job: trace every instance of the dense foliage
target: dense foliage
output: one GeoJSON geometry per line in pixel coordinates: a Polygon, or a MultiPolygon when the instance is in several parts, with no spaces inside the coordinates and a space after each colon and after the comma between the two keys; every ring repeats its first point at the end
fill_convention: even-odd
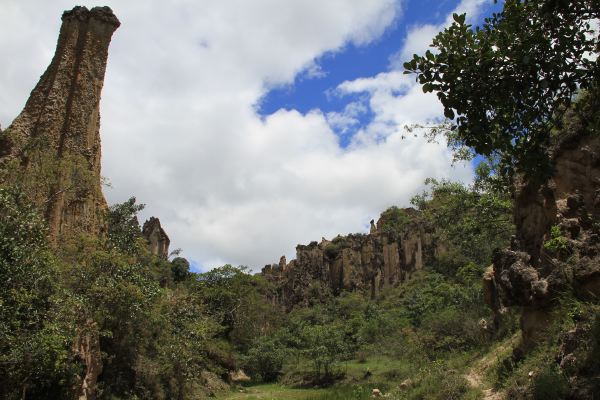
{"type": "Polygon", "coordinates": [[[29,392],[36,393],[40,398],[49,393],[57,396],[69,390],[52,389],[54,381],[67,378],[74,370],[67,364],[69,355],[68,341],[69,327],[62,324],[57,314],[61,306],[56,296],[59,290],[56,280],[57,263],[45,243],[46,232],[44,222],[19,191],[0,188],[0,397],[8,399],[19,398],[29,392]]]}
{"type": "MultiPolygon", "coordinates": [[[[486,316],[478,277],[485,263],[468,246],[501,245],[505,236],[491,237],[505,216],[506,209],[492,201],[493,196],[455,184],[433,182],[432,191],[415,199],[424,216],[437,225],[440,238],[461,234],[465,240],[457,240],[455,246],[465,255],[453,259],[453,268],[432,268],[417,275],[403,288],[391,288],[374,301],[368,293],[339,293],[314,286],[308,293],[318,295],[286,314],[273,300],[276,289],[260,275],[252,275],[247,268],[227,265],[199,275],[189,271],[189,263],[180,257],[167,262],[149,254],[135,215],[141,208],[133,198],[106,211],[107,234],[103,237],[76,236],[64,241],[55,251],[47,247],[43,221],[22,196],[4,188],[1,193],[2,266],[1,339],[3,398],[39,398],[76,396],[86,375],[86,359],[94,356],[101,367],[96,378],[99,399],[162,398],[185,399],[209,395],[214,380],[228,380],[228,372],[242,367],[254,382],[282,381],[302,386],[326,385],[346,379],[348,363],[355,358],[367,364],[374,357],[397,357],[414,366],[411,373],[419,377],[417,369],[434,360],[444,360],[456,352],[471,352],[487,342],[477,327],[478,320],[486,316]],[[490,221],[475,229],[475,220],[486,213],[490,221]]],[[[399,234],[413,216],[395,207],[383,215],[390,229],[399,234]]],[[[457,383],[453,390],[466,391],[465,383],[457,383]]]]}
{"type": "MultiPolygon", "coordinates": [[[[436,252],[424,268],[396,287],[385,287],[376,298],[364,292],[336,292],[319,281],[308,282],[305,301],[286,311],[278,304],[274,284],[245,267],[226,265],[201,274],[190,271],[190,262],[179,256],[170,261],[150,255],[136,216],[143,207],[133,198],[109,208],[105,216],[105,231],[101,236],[77,235],[62,238],[59,246],[49,247],[44,220],[22,191],[0,184],[0,397],[4,399],[56,399],[80,397],[85,384],[91,382],[97,399],[202,399],[226,390],[242,368],[252,384],[272,382],[315,389],[338,385],[319,399],[368,399],[374,385],[400,399],[476,399],[480,394],[466,378],[474,361],[487,352],[495,357],[485,362],[497,387],[506,389],[510,398],[565,399],[579,376],[597,377],[600,367],[600,311],[596,302],[579,301],[564,293],[545,341],[527,357],[510,354],[512,335],[518,329],[514,311],[504,310],[502,329],[489,329],[490,311],[485,304],[481,277],[495,249],[507,246],[514,229],[511,219],[510,178],[516,168],[530,179],[544,179],[549,174],[549,144],[556,127],[562,123],[569,129],[598,131],[598,103],[596,97],[598,37],[589,24],[600,16],[598,0],[506,0],[503,10],[474,30],[463,15],[454,15],[454,23],[434,39],[432,51],[405,64],[408,71],[415,72],[426,93],[436,91],[452,124],[447,133],[452,145],[466,147],[485,156],[472,186],[446,181],[428,180],[429,189],[412,200],[415,210],[391,207],[382,214],[380,232],[399,239],[417,219],[432,235],[436,252]],[[563,369],[554,362],[566,335],[573,335],[579,344],[574,361],[563,369]],[[581,88],[592,89],[576,107],[567,108],[581,88]]],[[[547,252],[568,254],[568,240],[556,225],[543,243],[547,252]]],[[[341,236],[325,246],[325,258],[335,260],[342,248],[341,236]]],[[[36,187],[25,187],[29,197],[35,197],[36,187]]],[[[51,168],[77,168],[75,162],[51,168]]],[[[30,179],[45,185],[55,183],[42,179],[30,179]]]]}
{"type": "Polygon", "coordinates": [[[223,329],[194,285],[187,263],[177,258],[174,263],[151,256],[141,236],[136,214],[141,208],[133,199],[110,208],[106,214],[107,235],[103,237],[80,235],[64,238],[59,249],[48,248],[45,223],[36,210],[17,189],[0,188],[0,358],[0,398],[12,399],[74,398],[81,394],[82,381],[90,376],[86,368],[97,364],[97,393],[100,398],[113,399],[150,398],[186,399],[205,390],[198,380],[201,371],[213,371],[223,375],[229,368],[223,366],[227,357],[215,356],[222,352],[218,337],[223,329]]]}

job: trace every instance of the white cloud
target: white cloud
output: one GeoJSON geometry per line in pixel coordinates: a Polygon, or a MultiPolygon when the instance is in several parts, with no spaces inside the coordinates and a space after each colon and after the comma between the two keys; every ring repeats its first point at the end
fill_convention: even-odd
{"type": "Polygon", "coordinates": [[[400,71],[393,71],[389,72],[383,72],[372,78],[361,78],[351,81],[346,81],[339,85],[337,89],[342,94],[347,94],[365,92],[374,92],[379,90],[394,91],[400,91],[405,90],[411,87],[412,78],[405,75],[400,71]]]}
{"type": "MultiPolygon", "coordinates": [[[[255,113],[255,105],[271,86],[290,84],[298,74],[319,71],[314,61],[325,52],[335,51],[350,43],[361,45],[378,38],[400,12],[396,1],[307,0],[287,1],[268,0],[215,2],[187,0],[149,5],[147,1],[106,0],[123,23],[112,42],[102,102],[103,174],[111,179],[114,189],[105,190],[109,203],[124,201],[132,194],[148,205],[142,216],[157,215],[171,237],[172,246],[184,248],[184,255],[206,267],[227,262],[258,267],[277,260],[282,253],[292,257],[295,244],[360,230],[386,207],[393,204],[407,205],[409,197],[419,191],[426,176],[471,179],[469,167],[450,168],[451,156],[446,148],[411,137],[403,139],[402,122],[426,120],[438,112],[436,103],[419,92],[408,80],[394,71],[339,87],[347,92],[368,91],[368,105],[376,114],[376,121],[357,135],[349,149],[342,149],[331,125],[350,124],[363,112],[359,103],[346,108],[343,113],[326,115],[317,110],[304,115],[294,110],[281,110],[263,119],[255,113]]],[[[0,50],[4,56],[0,71],[0,119],[5,127],[21,110],[28,95],[53,54],[62,10],[73,7],[69,1],[4,0],[0,6],[0,32],[0,50]]]]}
{"type": "Polygon", "coordinates": [[[328,112],[326,116],[328,124],[337,132],[342,135],[346,135],[352,132],[352,129],[360,125],[360,117],[368,111],[367,106],[361,101],[355,101],[347,104],[341,112],[328,112]]]}
{"type": "Polygon", "coordinates": [[[415,80],[415,75],[404,75],[403,63],[411,58],[413,54],[423,54],[428,48],[433,39],[439,32],[452,23],[454,13],[460,14],[466,13],[469,20],[477,18],[487,0],[462,0],[451,13],[446,16],[443,22],[437,25],[428,24],[410,27],[401,49],[391,58],[390,71],[380,73],[373,77],[361,78],[341,83],[336,89],[336,93],[343,96],[348,94],[367,93],[369,107],[375,116],[372,122],[353,137],[352,148],[357,148],[386,140],[391,135],[400,135],[400,137],[410,137],[414,135],[403,128],[416,124],[425,125],[441,121],[443,117],[443,109],[435,94],[431,93],[425,94],[415,80]]]}
{"type": "Polygon", "coordinates": [[[452,12],[447,15],[444,22],[436,25],[432,24],[416,25],[410,27],[403,48],[391,58],[392,66],[397,69],[401,69],[404,62],[408,61],[412,58],[414,54],[424,54],[428,49],[431,50],[430,45],[435,36],[446,27],[450,25],[453,21],[452,15],[455,13],[460,15],[466,13],[469,21],[476,19],[480,14],[483,5],[490,3],[490,0],[462,0],[455,8],[452,12]]]}

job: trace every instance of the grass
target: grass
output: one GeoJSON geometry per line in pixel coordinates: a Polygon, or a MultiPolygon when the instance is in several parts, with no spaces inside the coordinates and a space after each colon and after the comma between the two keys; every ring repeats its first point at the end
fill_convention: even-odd
{"type": "Polygon", "coordinates": [[[304,400],[324,394],[327,390],[323,389],[296,389],[276,384],[262,384],[258,385],[255,385],[243,387],[241,392],[231,392],[217,397],[217,399],[228,400],[304,400]]]}
{"type": "Polygon", "coordinates": [[[372,390],[377,387],[385,394],[390,394],[389,399],[418,399],[431,398],[439,393],[442,397],[434,397],[449,399],[459,398],[466,399],[480,399],[480,391],[467,385],[460,371],[476,357],[473,353],[456,354],[444,363],[443,371],[434,363],[429,365],[432,371],[419,370],[405,359],[396,359],[392,357],[379,355],[368,358],[362,361],[354,360],[343,363],[338,367],[345,373],[345,378],[336,385],[328,388],[319,388],[299,389],[279,384],[268,384],[252,385],[241,388],[242,392],[232,392],[221,395],[218,399],[229,400],[323,400],[366,400],[371,398],[372,390]],[[408,378],[414,382],[415,386],[405,391],[398,389],[400,383],[408,378]]]}
{"type": "Polygon", "coordinates": [[[365,400],[371,397],[372,385],[334,387],[325,389],[296,389],[276,384],[262,384],[250,386],[243,388],[243,392],[232,393],[228,393],[218,397],[216,399],[227,400],[365,400]]]}

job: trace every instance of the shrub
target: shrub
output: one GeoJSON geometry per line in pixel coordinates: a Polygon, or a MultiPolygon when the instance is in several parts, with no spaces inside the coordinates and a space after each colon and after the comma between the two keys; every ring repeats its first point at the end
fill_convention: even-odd
{"type": "Polygon", "coordinates": [[[190,266],[189,262],[183,257],[175,257],[171,262],[171,269],[172,277],[175,282],[181,282],[190,279],[191,275],[189,270],[190,266]]]}

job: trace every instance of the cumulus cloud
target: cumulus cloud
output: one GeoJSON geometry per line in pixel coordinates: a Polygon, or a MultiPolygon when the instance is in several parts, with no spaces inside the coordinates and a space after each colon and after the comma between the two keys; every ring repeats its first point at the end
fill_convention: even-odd
{"type": "MultiPolygon", "coordinates": [[[[280,110],[262,119],[256,112],[256,105],[271,87],[292,83],[298,74],[326,74],[314,63],[324,52],[335,52],[350,43],[362,46],[379,37],[401,12],[396,0],[351,1],[347,0],[311,0],[285,1],[269,0],[213,2],[186,0],[149,5],[147,1],[106,0],[123,23],[112,41],[102,103],[103,174],[109,178],[114,188],[105,190],[109,203],[120,202],[133,195],[148,205],[142,216],[158,215],[174,246],[183,248],[184,255],[205,268],[225,263],[245,264],[255,268],[277,260],[282,253],[292,258],[295,245],[345,232],[366,231],[370,219],[392,204],[407,205],[410,197],[421,189],[425,178],[431,176],[469,180],[472,174],[467,166],[450,169],[451,157],[446,147],[406,135],[402,127],[408,120],[416,122],[433,118],[439,110],[436,101],[422,94],[410,81],[395,70],[339,86],[340,94],[367,93],[366,99],[347,106],[341,113],[324,115],[319,109],[303,114],[295,110],[280,110]],[[333,128],[354,127],[367,106],[375,113],[375,121],[355,134],[349,147],[343,148],[333,128]]],[[[0,29],[10,35],[0,35],[3,62],[0,68],[0,119],[4,127],[17,115],[54,51],[62,10],[73,7],[69,1],[4,0],[0,6],[0,29]]],[[[88,0],[79,2],[92,7],[88,0]]]]}

